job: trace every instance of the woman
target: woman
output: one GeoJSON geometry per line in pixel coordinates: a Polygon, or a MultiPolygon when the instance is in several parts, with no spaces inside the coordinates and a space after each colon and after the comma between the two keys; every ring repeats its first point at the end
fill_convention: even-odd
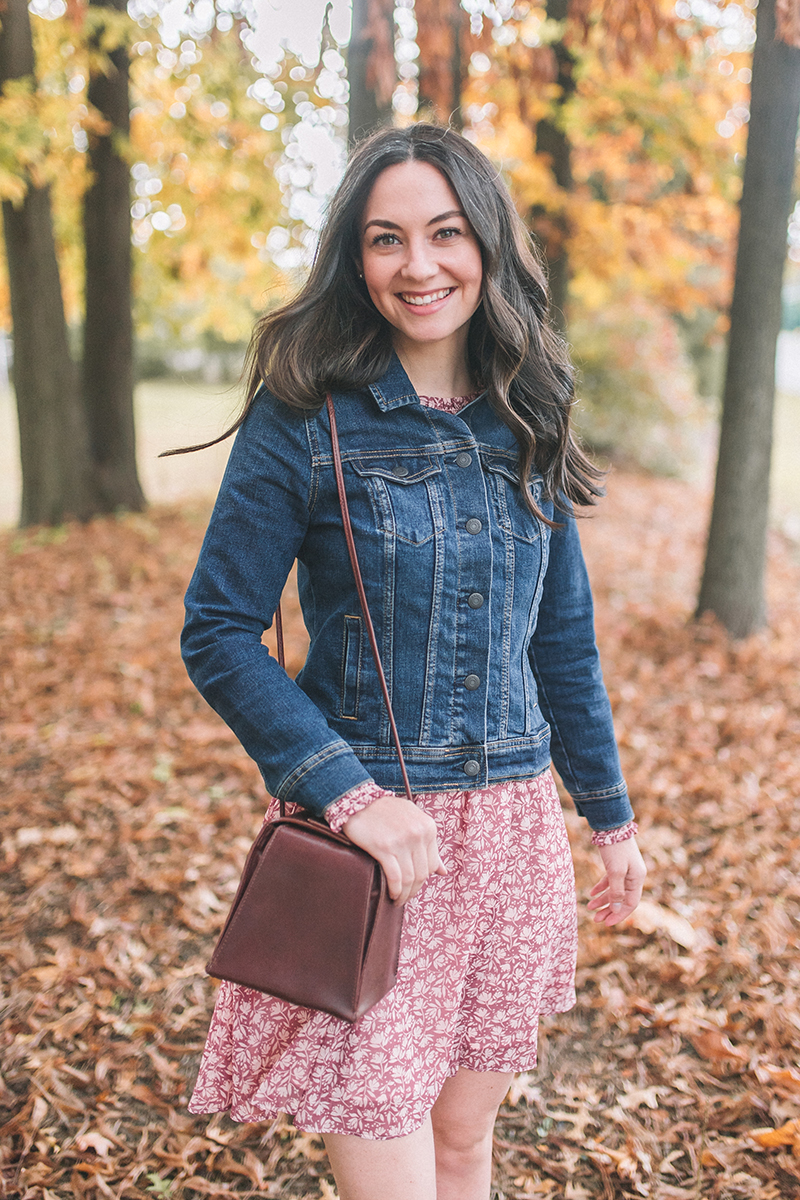
{"type": "Polygon", "coordinates": [[[547,323],[545,277],[497,171],[474,146],[449,130],[420,125],[378,133],[356,150],[334,199],[308,282],[294,301],[262,320],[254,338],[249,399],[187,599],[183,651],[190,676],[258,763],[270,793],[322,815],[382,863],[393,899],[406,906],[397,986],[355,1025],[223,983],[191,1107],[195,1112],[228,1109],[236,1120],[261,1120],[283,1110],[324,1137],[341,1200],[485,1200],[490,1192],[492,1125],[514,1072],[535,1066],[538,1015],[574,1004],[575,896],[569,849],[550,767],[551,755],[601,851],[605,872],[588,901],[596,919],[612,926],[637,906],[644,876],[594,641],[591,599],[572,510],[599,495],[598,474],[570,438],[571,375],[563,346],[547,323]],[[332,391],[359,557],[415,799],[408,804],[363,631],[339,515],[324,397],[332,391]],[[261,644],[294,558],[311,650],[296,684],[261,644]]]}

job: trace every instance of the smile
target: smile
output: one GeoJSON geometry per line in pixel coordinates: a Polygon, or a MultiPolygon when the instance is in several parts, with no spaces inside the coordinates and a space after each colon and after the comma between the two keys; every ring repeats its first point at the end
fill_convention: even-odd
{"type": "Polygon", "coordinates": [[[441,290],[423,295],[410,294],[406,293],[399,293],[401,299],[406,303],[415,306],[427,306],[450,295],[456,288],[450,287],[441,290]]]}

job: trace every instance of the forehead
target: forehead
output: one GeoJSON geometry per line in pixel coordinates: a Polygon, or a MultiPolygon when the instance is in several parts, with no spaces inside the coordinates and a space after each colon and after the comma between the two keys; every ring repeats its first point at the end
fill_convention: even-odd
{"type": "Polygon", "coordinates": [[[461,207],[458,198],[444,175],[434,166],[426,162],[411,161],[386,167],[378,176],[369,193],[362,218],[362,226],[374,218],[386,218],[397,224],[410,224],[416,221],[426,222],[439,213],[461,207]]]}

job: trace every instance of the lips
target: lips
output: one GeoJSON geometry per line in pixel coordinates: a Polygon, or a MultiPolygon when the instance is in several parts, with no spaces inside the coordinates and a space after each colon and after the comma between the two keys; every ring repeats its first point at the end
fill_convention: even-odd
{"type": "Polygon", "coordinates": [[[398,293],[403,302],[414,307],[425,307],[445,298],[451,294],[455,289],[454,287],[448,287],[437,291],[425,294],[398,293]]]}

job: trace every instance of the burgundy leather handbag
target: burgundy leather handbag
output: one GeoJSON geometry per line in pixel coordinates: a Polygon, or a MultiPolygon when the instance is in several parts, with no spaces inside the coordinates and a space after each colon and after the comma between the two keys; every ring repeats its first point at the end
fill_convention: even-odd
{"type": "MultiPolygon", "coordinates": [[[[324,823],[308,816],[286,816],[284,802],[280,801],[280,817],[264,825],[250,850],[232,907],[206,970],[208,974],[353,1022],[369,1010],[395,985],[403,909],[390,901],[384,873],[376,860],[324,823]]],[[[346,539],[364,621],[381,686],[408,799],[413,800],[356,553],[345,490],[333,404],[330,396],[326,398],[330,422],[335,473],[346,539]]],[[[282,620],[280,606],[276,614],[279,662],[284,665],[282,620]]]]}

